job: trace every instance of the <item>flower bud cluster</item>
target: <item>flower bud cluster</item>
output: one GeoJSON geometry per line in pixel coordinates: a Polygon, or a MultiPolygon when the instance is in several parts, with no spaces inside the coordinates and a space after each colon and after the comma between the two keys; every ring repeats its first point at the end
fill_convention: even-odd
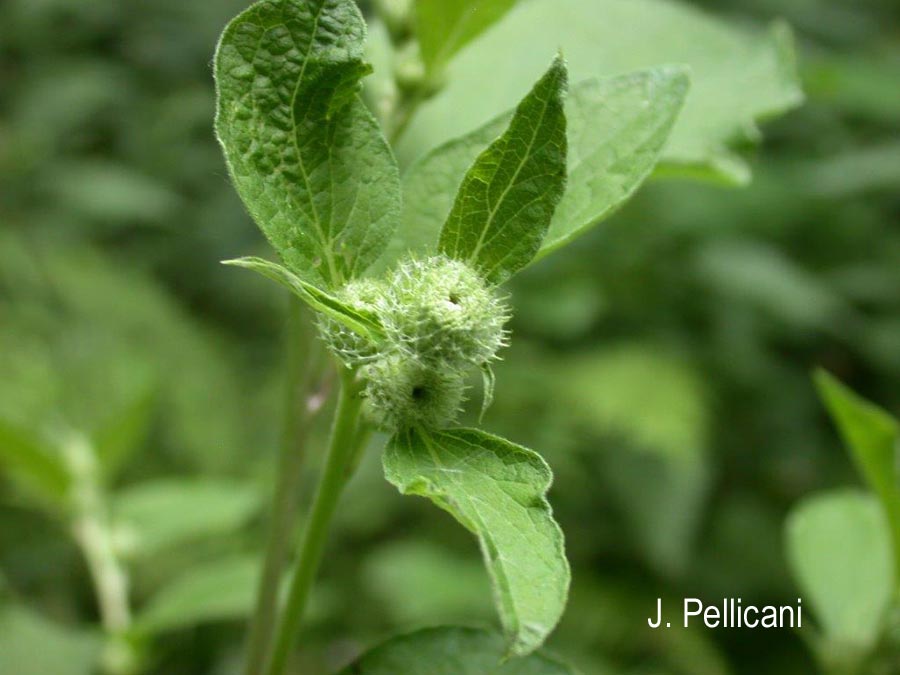
{"type": "Polygon", "coordinates": [[[388,430],[418,425],[430,428],[440,428],[452,422],[464,402],[466,377],[471,368],[489,363],[506,341],[504,325],[508,318],[507,308],[494,289],[465,263],[440,256],[405,261],[383,280],[357,280],[347,285],[340,294],[341,300],[354,307],[372,312],[379,318],[385,336],[379,343],[373,343],[330,320],[321,323],[322,333],[331,348],[347,366],[360,367],[360,375],[365,381],[366,410],[373,422],[388,430]]]}

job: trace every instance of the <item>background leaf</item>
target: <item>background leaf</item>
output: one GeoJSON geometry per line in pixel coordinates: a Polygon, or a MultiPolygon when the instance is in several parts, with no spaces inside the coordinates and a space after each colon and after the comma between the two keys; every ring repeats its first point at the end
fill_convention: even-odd
{"type": "Polygon", "coordinates": [[[783,26],[775,27],[767,35],[755,35],[725,25],[684,4],[659,0],[537,0],[518,4],[503,21],[461,53],[448,70],[448,87],[421,108],[400,145],[401,158],[411,159],[413,155],[477,127],[500,110],[509,108],[542,68],[541,54],[561,47],[567,57],[572,81],[630,71],[666,63],[686,63],[692,68],[692,90],[663,153],[664,168],[693,176],[742,183],[749,179],[749,168],[731,149],[759,137],[755,121],[796,106],[802,97],[795,73],[790,36],[783,26]]]}
{"type": "Polygon", "coordinates": [[[383,458],[386,478],[403,493],[427,497],[454,516],[463,525],[477,536],[493,583],[495,600],[504,629],[510,642],[509,651],[517,655],[528,654],[540,645],[559,620],[566,602],[570,578],[569,567],[564,553],[562,532],[554,520],[545,495],[552,478],[549,468],[539,455],[528,449],[474,428],[429,432],[409,431],[397,433],[389,442],[383,458]]]}
{"type": "Polygon", "coordinates": [[[208,564],[196,566],[173,581],[151,598],[147,606],[136,616],[135,625],[140,632],[159,633],[186,628],[214,621],[240,619],[249,615],[254,604],[259,572],[260,560],[255,557],[231,557],[208,564]]]}
{"type": "Polygon", "coordinates": [[[814,376],[820,395],[837,427],[857,468],[871,488],[880,499],[889,521],[892,535],[894,555],[900,573],[900,487],[898,483],[898,454],[900,450],[900,424],[884,410],[860,397],[824,370],[819,370],[814,376]]]}
{"type": "MultiPolygon", "coordinates": [[[[565,102],[568,141],[566,190],[554,213],[548,232],[539,252],[539,257],[569,241],[614,212],[639,186],[654,167],[667,136],[681,109],[689,83],[687,73],[679,67],[660,67],[605,79],[591,79],[575,85],[565,102]]],[[[511,113],[506,113],[471,133],[440,146],[412,165],[403,176],[404,201],[402,222],[388,248],[388,257],[393,259],[409,251],[424,252],[433,247],[465,171],[483,149],[499,136],[511,113]]]]}
{"type": "Polygon", "coordinates": [[[335,286],[363,271],[380,255],[396,222],[399,205],[399,178],[395,162],[375,120],[355,92],[361,77],[370,71],[362,61],[365,23],[352,0],[267,0],[257,3],[233,20],[222,35],[215,61],[218,100],[216,126],[236,188],[256,221],[292,271],[308,280],[335,286]]]}
{"type": "Polygon", "coordinates": [[[70,481],[70,477],[60,454],[30,432],[21,429],[0,419],[0,468],[8,477],[38,498],[53,504],[58,504],[66,495],[70,481]]]}
{"type": "Polygon", "coordinates": [[[566,175],[566,122],[563,101],[567,86],[566,67],[561,57],[557,57],[550,68],[518,106],[506,131],[479,155],[464,177],[438,242],[439,250],[451,257],[468,262],[490,280],[499,283],[526,265],[537,253],[565,187],[566,175]]]}
{"type": "Polygon", "coordinates": [[[0,606],[0,673],[18,675],[92,675],[99,659],[101,644],[100,635],[92,631],[71,628],[49,621],[30,611],[13,605],[0,606]]]}
{"type": "Polygon", "coordinates": [[[429,71],[438,70],[460,49],[499,20],[518,0],[415,0],[416,32],[423,60],[429,71]]]}
{"type": "Polygon", "coordinates": [[[479,629],[455,627],[439,627],[426,629],[392,638],[369,651],[357,661],[340,671],[339,675],[435,675],[576,675],[574,670],[542,654],[536,654],[503,662],[504,644],[500,636],[479,629]]]}
{"type": "Polygon", "coordinates": [[[173,478],[145,482],[121,491],[114,496],[112,508],[116,527],[120,529],[128,550],[135,555],[148,555],[200,537],[227,534],[244,524],[261,505],[261,495],[252,485],[233,481],[206,479],[184,479],[173,478]]]}
{"type": "Polygon", "coordinates": [[[804,593],[803,598],[808,598],[827,637],[852,648],[871,648],[882,630],[886,611],[895,591],[888,523],[877,501],[869,495],[856,491],[847,490],[822,494],[804,500],[791,513],[786,526],[788,556],[795,576],[804,593]]]}

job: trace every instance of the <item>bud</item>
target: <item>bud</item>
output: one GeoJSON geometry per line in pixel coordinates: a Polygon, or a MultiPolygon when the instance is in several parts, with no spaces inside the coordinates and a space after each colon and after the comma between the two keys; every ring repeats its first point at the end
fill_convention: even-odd
{"type": "Polygon", "coordinates": [[[407,260],[400,264],[388,281],[391,292],[390,301],[384,309],[384,324],[390,342],[400,345],[426,363],[457,369],[489,362],[506,343],[506,334],[503,327],[508,318],[506,307],[494,290],[471,268],[463,262],[439,256],[420,260],[407,260]]]}
{"type": "Polygon", "coordinates": [[[433,365],[424,363],[408,353],[400,351],[381,356],[361,369],[361,374],[365,381],[366,414],[380,428],[391,431],[418,425],[428,428],[442,428],[451,423],[461,409],[465,393],[464,373],[446,369],[435,369],[433,365]]]}

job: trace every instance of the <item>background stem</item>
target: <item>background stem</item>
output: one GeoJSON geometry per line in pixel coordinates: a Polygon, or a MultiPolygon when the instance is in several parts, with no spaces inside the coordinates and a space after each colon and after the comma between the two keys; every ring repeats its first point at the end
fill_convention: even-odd
{"type": "Polygon", "coordinates": [[[357,454],[356,443],[366,435],[357,433],[361,401],[354,371],[342,370],[340,392],[324,469],[317,487],[309,517],[304,530],[302,541],[285,608],[280,618],[272,658],[266,671],[267,675],[282,675],[299,627],[313,581],[321,559],[330,524],[341,493],[349,477],[348,469],[357,454]]]}
{"type": "Polygon", "coordinates": [[[257,601],[250,628],[245,669],[246,675],[260,675],[271,647],[273,629],[277,614],[280,583],[295,520],[301,479],[301,470],[306,454],[304,450],[314,421],[328,397],[332,372],[320,341],[316,339],[315,328],[308,312],[304,311],[300,300],[291,295],[286,330],[286,378],[283,427],[280,445],[275,489],[266,544],[264,561],[258,589],[257,601]]]}
{"type": "Polygon", "coordinates": [[[105,492],[102,485],[96,451],[85,436],[74,434],[67,437],[62,446],[64,458],[72,479],[71,505],[72,511],[70,527],[74,538],[83,554],[94,587],[101,622],[108,639],[107,647],[103,656],[103,668],[105,672],[118,675],[135,671],[137,658],[126,638],[126,633],[131,625],[131,612],[128,595],[129,581],[128,573],[119,558],[114,542],[105,492]]]}

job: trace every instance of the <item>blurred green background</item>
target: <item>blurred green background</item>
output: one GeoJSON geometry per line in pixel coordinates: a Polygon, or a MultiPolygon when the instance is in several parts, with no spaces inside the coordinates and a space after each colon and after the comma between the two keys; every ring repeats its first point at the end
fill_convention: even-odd
{"type": "MultiPolygon", "coordinates": [[[[141,672],[168,675],[238,672],[245,616],[252,602],[281,421],[284,294],[273,285],[217,263],[223,259],[269,251],[230,185],[212,130],[214,99],[210,62],[218,34],[244,0],[4,0],[0,10],[0,471],[0,675],[78,675],[134,658],[141,672]],[[78,520],[56,496],[77,471],[88,472],[112,520],[112,546],[129,571],[135,627],[127,645],[104,644],[88,568],[77,544],[78,520]],[[85,467],[78,447],[89,438],[103,467],[85,467]],[[63,471],[46,459],[50,447],[61,448],[63,471]]],[[[894,0],[698,0],[692,4],[734,26],[755,31],[781,17],[794,28],[806,104],[765,125],[763,142],[747,149],[754,181],[743,189],[672,179],[655,179],[621,212],[586,237],[515,279],[513,342],[498,370],[497,398],[484,426],[542,452],[557,474],[550,498],[566,535],[574,580],[569,611],[548,646],[592,675],[816,673],[802,636],[790,631],[648,631],[645,622],[657,598],[737,596],[755,604],[793,603],[799,593],[786,564],[781,530],[789,507],[809,492],[859,482],[811,386],[810,370],[820,364],[893,413],[900,413],[900,5],[894,0]]],[[[391,631],[440,622],[493,622],[489,590],[473,540],[449,518],[421,500],[403,500],[382,478],[375,444],[344,499],[301,643],[303,673],[326,673],[391,631]]],[[[401,159],[422,151],[420,131],[408,138],[401,159]]],[[[313,442],[306,480],[312,484],[320,443],[313,442]]]]}

